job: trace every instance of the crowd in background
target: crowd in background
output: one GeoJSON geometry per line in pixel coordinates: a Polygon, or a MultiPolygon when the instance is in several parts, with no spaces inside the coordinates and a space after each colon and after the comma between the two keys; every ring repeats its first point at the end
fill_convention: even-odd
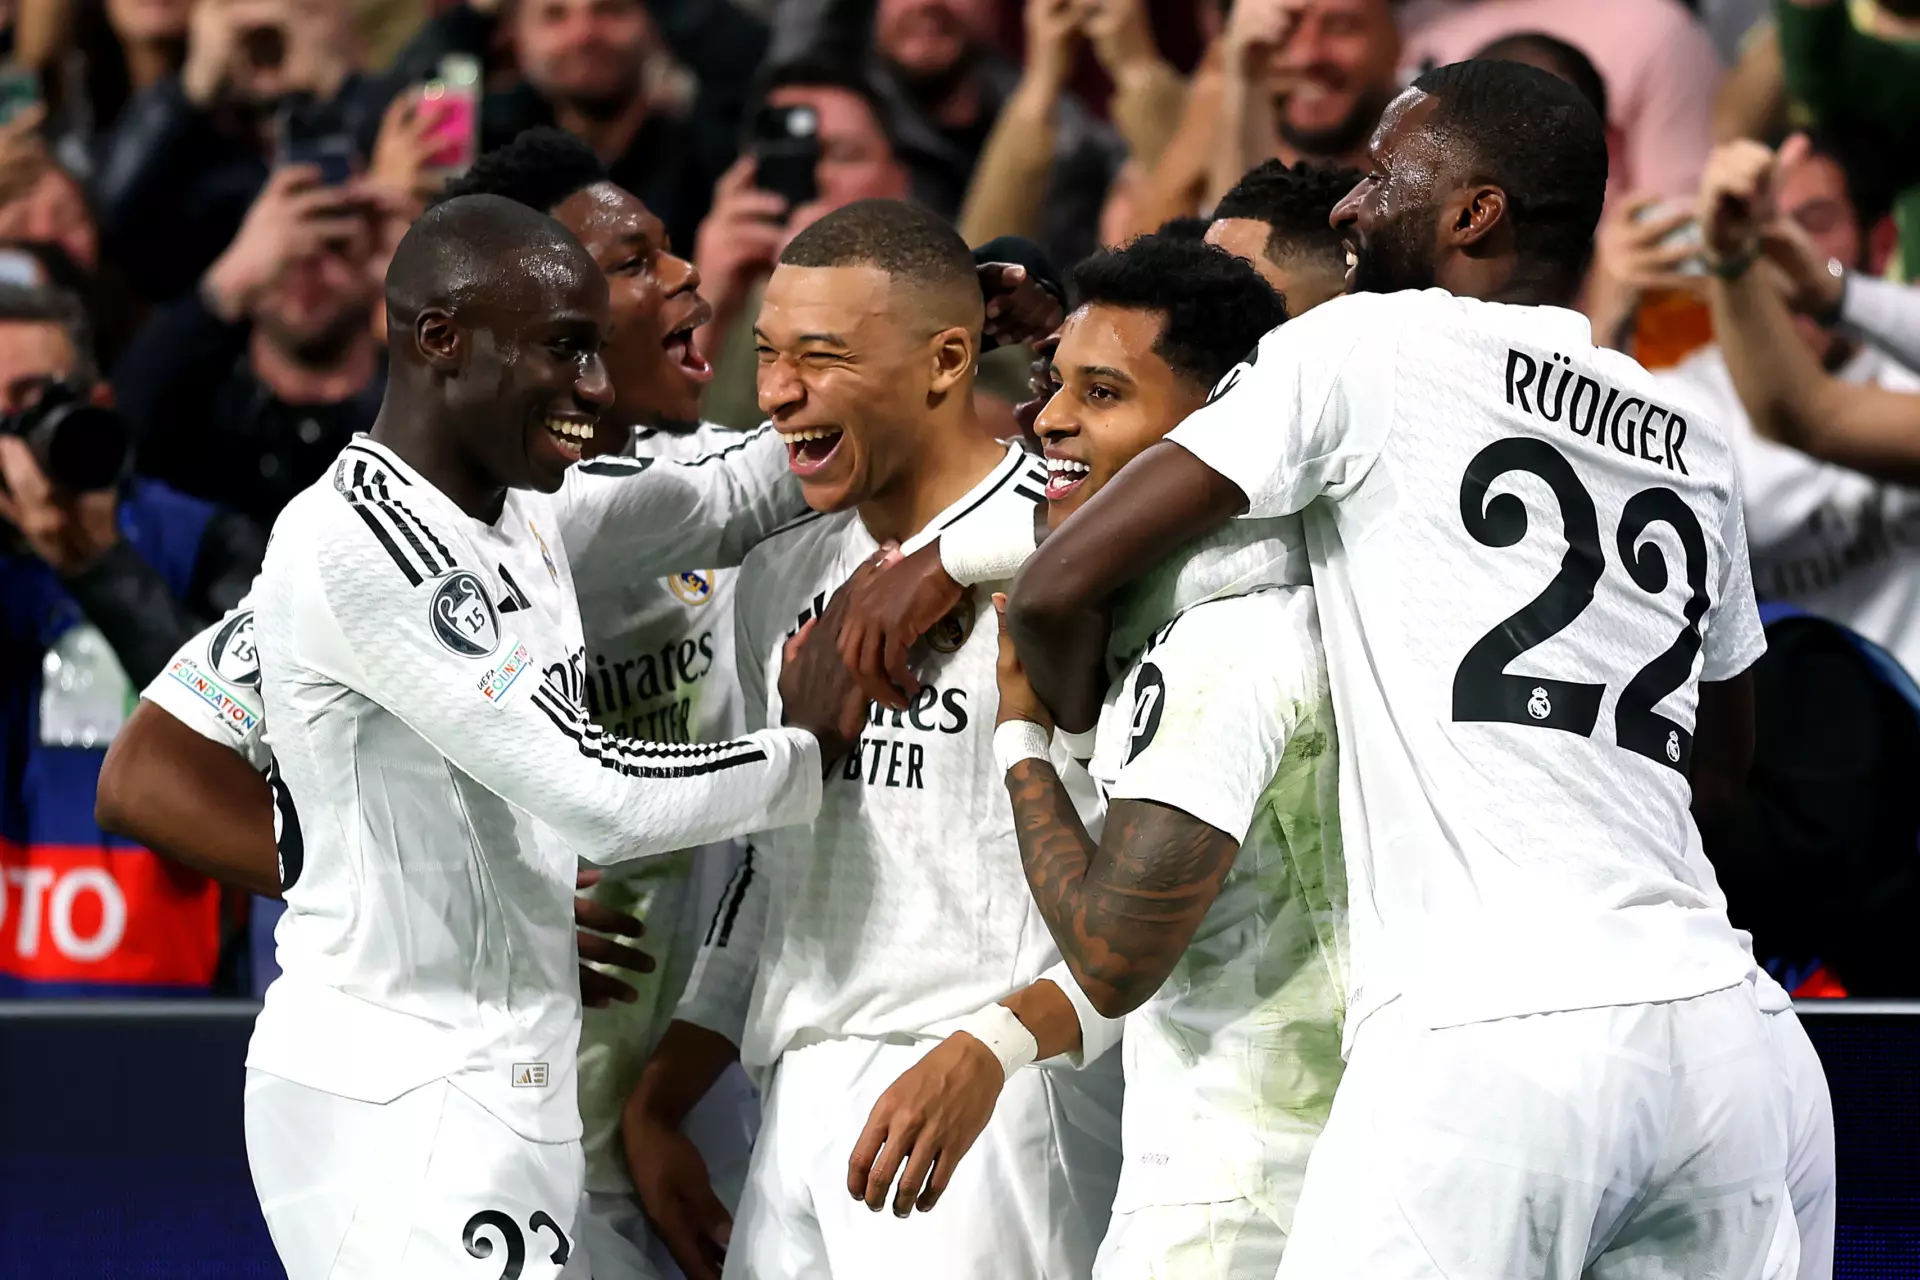
{"type": "MultiPolygon", "coordinates": [[[[751,327],[761,288],[786,241],[822,214],[866,197],[909,197],[952,219],[971,245],[1009,234],[1036,239],[1061,265],[1179,218],[1200,218],[1262,161],[1367,169],[1369,136],[1387,102],[1420,69],[1475,56],[1525,60],[1573,83],[1608,121],[1613,175],[1584,302],[1598,342],[1633,353],[1737,442],[1757,584],[1782,610],[1761,676],[1760,752],[1752,798],[1729,828],[1705,833],[1740,924],[1801,994],[1920,994],[1905,924],[1920,892],[1920,803],[1904,780],[1920,757],[1920,699],[1897,665],[1920,669],[1920,492],[1890,476],[1816,460],[1759,435],[1712,326],[1691,203],[1715,143],[1807,133],[1778,195],[1803,252],[1843,273],[1910,279],[1920,253],[1920,0],[812,0],[9,0],[0,19],[0,408],[0,995],[164,994],[247,991],[246,901],[102,832],[93,822],[94,779],[116,726],[176,646],[245,592],[276,513],[373,420],[385,385],[383,266],[412,218],[471,157],[539,124],[574,132],[662,219],[674,250],[693,261],[714,314],[695,340],[716,366],[704,416],[740,429],[758,422],[751,327]],[[34,447],[56,414],[96,415],[83,457],[34,447]]],[[[1850,333],[1829,304],[1801,299],[1805,342],[1838,379],[1920,392],[1920,373],[1850,333]]],[[[1011,437],[1032,356],[1010,349],[989,356],[980,413],[1011,437]]]]}

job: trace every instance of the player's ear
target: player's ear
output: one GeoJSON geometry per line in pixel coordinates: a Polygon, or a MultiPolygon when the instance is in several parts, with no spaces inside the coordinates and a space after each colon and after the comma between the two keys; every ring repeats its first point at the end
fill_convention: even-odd
{"type": "Polygon", "coordinates": [[[1491,234],[1508,219],[1508,199],[1504,191],[1496,186],[1482,185],[1466,188],[1458,193],[1449,208],[1449,220],[1446,230],[1447,237],[1458,247],[1464,249],[1477,244],[1491,234]]]}
{"type": "Polygon", "coordinates": [[[461,362],[465,340],[463,332],[449,312],[439,308],[425,308],[416,318],[413,326],[416,345],[425,364],[436,372],[450,374],[457,371],[461,362]]]}
{"type": "Polygon", "coordinates": [[[979,356],[979,344],[976,335],[964,327],[953,326],[933,336],[929,341],[929,357],[931,364],[930,394],[943,396],[956,390],[971,372],[979,356]]]}

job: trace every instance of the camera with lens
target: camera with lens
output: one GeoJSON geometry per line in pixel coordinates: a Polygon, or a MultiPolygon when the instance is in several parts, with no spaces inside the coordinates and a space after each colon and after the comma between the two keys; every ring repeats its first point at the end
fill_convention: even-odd
{"type": "Polygon", "coordinates": [[[92,403],[86,387],[74,380],[48,382],[32,404],[18,412],[0,416],[0,434],[23,438],[39,467],[55,485],[75,493],[102,490],[117,486],[131,467],[132,437],[126,420],[113,409],[92,403]]]}

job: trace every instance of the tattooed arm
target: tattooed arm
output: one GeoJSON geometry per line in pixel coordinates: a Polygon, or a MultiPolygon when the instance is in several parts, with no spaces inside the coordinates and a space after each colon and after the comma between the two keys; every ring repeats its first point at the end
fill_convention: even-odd
{"type": "Polygon", "coordinates": [[[1164,983],[1217,895],[1240,847],[1237,839],[1174,808],[1149,801],[1117,801],[1111,806],[1099,845],[1090,839],[1051,762],[1030,758],[1015,765],[1007,775],[1024,870],[1037,905],[1073,975],[1097,1011],[1117,1018],[1137,1008],[1164,983]]]}
{"type": "MultiPolygon", "coordinates": [[[[1069,969],[1095,1010],[1107,1018],[1118,1018],[1138,1007],[1164,983],[1218,894],[1238,851],[1239,839],[1172,806],[1147,800],[1116,800],[1110,806],[1098,844],[1088,834],[1051,761],[1031,757],[1014,764],[1006,776],[1025,876],[1039,909],[1069,969]]],[[[1004,595],[994,596],[1000,619],[999,722],[1026,720],[1052,728],[1047,712],[1028,682],[1007,627],[1004,595]]]]}

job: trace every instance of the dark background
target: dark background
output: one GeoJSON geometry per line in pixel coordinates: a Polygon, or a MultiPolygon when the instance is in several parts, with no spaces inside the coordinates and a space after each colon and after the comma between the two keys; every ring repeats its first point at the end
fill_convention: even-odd
{"type": "MultiPolygon", "coordinates": [[[[0,1005],[0,1276],[28,1280],[119,1280],[123,1277],[281,1277],[248,1178],[242,1134],[242,1064],[255,1006],[222,1004],[0,1005]]],[[[1834,1001],[1803,1008],[1803,1021],[1825,1063],[1834,1099],[1840,1196],[1836,1280],[1915,1280],[1920,1277],[1920,1003],[1834,1001]]],[[[476,1280],[494,1274],[476,1259],[476,1280]]]]}

